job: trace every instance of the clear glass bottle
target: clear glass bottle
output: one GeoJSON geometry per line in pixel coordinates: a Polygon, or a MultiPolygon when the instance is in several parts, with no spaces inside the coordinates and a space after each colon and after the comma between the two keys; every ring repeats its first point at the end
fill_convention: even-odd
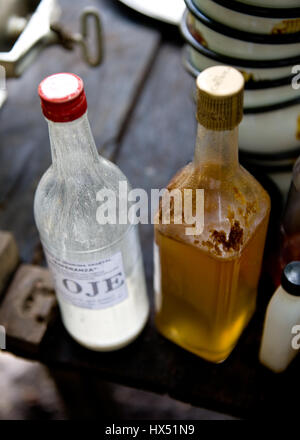
{"type": "Polygon", "coordinates": [[[287,264],[293,261],[300,261],[300,159],[299,157],[294,166],[292,180],[286,205],[281,223],[280,234],[280,247],[278,257],[273,267],[272,274],[274,283],[277,287],[280,285],[281,277],[283,270],[287,264]]]}
{"type": "MultiPolygon", "coordinates": [[[[100,224],[97,215],[99,204],[97,197],[98,192],[103,189],[110,190],[119,202],[119,182],[129,183],[117,166],[98,155],[87,117],[87,104],[82,80],[74,74],[56,74],[45,79],[39,86],[43,112],[48,123],[53,164],[41,179],[36,192],[34,204],[34,215],[49,267],[54,278],[55,286],[63,322],[67,330],[76,341],[91,350],[106,351],[118,349],[130,343],[142,331],[149,314],[149,305],[147,296],[141,251],[137,227],[128,223],[124,224],[100,224]]],[[[119,213],[119,204],[116,204],[116,220],[119,213]]]]}
{"type": "Polygon", "coordinates": [[[270,198],[258,182],[238,162],[238,126],[243,116],[243,95],[244,81],[242,75],[234,69],[226,66],[216,66],[206,70],[197,78],[198,99],[197,118],[199,122],[194,161],[181,170],[168,185],[168,190],[204,189],[204,231],[198,235],[186,235],[186,224],[162,224],[160,207],[155,228],[155,270],[156,324],[158,329],[164,336],[186,349],[212,362],[220,362],[226,359],[236,344],[238,339],[254,312],[256,305],[257,289],[260,273],[270,210],[270,198]]]}

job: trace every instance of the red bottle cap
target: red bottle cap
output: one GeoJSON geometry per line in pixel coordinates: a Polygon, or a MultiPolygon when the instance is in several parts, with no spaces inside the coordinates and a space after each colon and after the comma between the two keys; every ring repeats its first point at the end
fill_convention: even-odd
{"type": "Polygon", "coordinates": [[[41,99],[41,105],[44,116],[49,120],[56,122],[70,122],[79,118],[87,111],[87,102],[82,79],[76,75],[71,73],[58,73],[45,78],[40,84],[38,88],[38,92],[41,99]]]}

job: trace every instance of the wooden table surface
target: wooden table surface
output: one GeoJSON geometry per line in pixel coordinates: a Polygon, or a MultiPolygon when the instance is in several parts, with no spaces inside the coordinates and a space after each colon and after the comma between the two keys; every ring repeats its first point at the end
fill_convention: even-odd
{"type": "MultiPolygon", "coordinates": [[[[71,71],[84,78],[89,108],[89,117],[99,152],[115,161],[129,178],[133,186],[147,189],[164,187],[177,170],[192,159],[196,129],[193,100],[194,80],[183,70],[181,44],[171,42],[177,31],[167,27],[161,32],[159,26],[145,20],[123,7],[115,0],[89,0],[87,4],[98,7],[103,18],[105,41],[105,59],[102,66],[92,69],[85,65],[79,52],[67,52],[56,46],[43,51],[21,78],[8,81],[8,100],[0,113],[0,230],[11,230],[16,237],[23,262],[42,264],[42,256],[32,208],[35,189],[42,175],[51,163],[47,126],[41,115],[37,86],[46,75],[62,71],[71,71]]],[[[260,289],[258,311],[229,359],[221,365],[212,365],[170,343],[157,333],[153,324],[153,315],[141,336],[129,347],[114,353],[96,353],[88,351],[71,340],[58,317],[49,330],[37,353],[33,354],[20,346],[8,345],[9,350],[24,357],[38,360],[50,367],[94,373],[103,379],[145,390],[166,393],[175,398],[196,405],[244,417],[295,411],[294,403],[300,394],[298,375],[300,359],[296,360],[285,374],[274,375],[259,365],[258,352],[265,306],[272,293],[272,286],[264,275],[260,289]]],[[[153,271],[152,258],[153,228],[149,225],[141,227],[141,236],[149,295],[153,297],[152,282],[153,271]]],[[[78,16],[85,2],[78,0],[62,0],[63,20],[74,31],[78,26],[78,16]]],[[[273,219],[278,217],[278,196],[271,184],[263,180],[274,199],[273,219]]],[[[276,228],[276,221],[270,235],[272,241],[276,228]]]]}

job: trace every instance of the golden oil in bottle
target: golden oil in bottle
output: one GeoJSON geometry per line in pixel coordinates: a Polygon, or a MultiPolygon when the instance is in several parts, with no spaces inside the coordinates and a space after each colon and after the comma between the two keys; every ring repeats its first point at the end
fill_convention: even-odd
{"type": "Polygon", "coordinates": [[[184,348],[212,362],[223,362],[233,349],[255,310],[258,283],[260,274],[270,209],[270,199],[262,187],[238,162],[238,125],[242,119],[243,91],[244,80],[241,74],[234,69],[227,67],[219,66],[208,69],[198,77],[198,109],[197,114],[199,123],[195,155],[195,160],[178,173],[168,186],[168,190],[204,189],[204,228],[201,234],[193,236],[186,235],[186,224],[163,224],[160,211],[157,216],[157,223],[155,227],[155,269],[156,325],[161,334],[184,348]]]}

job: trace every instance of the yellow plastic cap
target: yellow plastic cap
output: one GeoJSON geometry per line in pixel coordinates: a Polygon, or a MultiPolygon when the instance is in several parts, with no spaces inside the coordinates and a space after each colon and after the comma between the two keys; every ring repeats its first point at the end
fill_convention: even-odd
{"type": "Polygon", "coordinates": [[[213,66],[203,71],[198,77],[196,82],[198,94],[197,113],[197,118],[200,124],[209,129],[219,131],[232,130],[242,121],[243,115],[244,86],[245,82],[243,75],[237,69],[227,66],[213,66]]]}

